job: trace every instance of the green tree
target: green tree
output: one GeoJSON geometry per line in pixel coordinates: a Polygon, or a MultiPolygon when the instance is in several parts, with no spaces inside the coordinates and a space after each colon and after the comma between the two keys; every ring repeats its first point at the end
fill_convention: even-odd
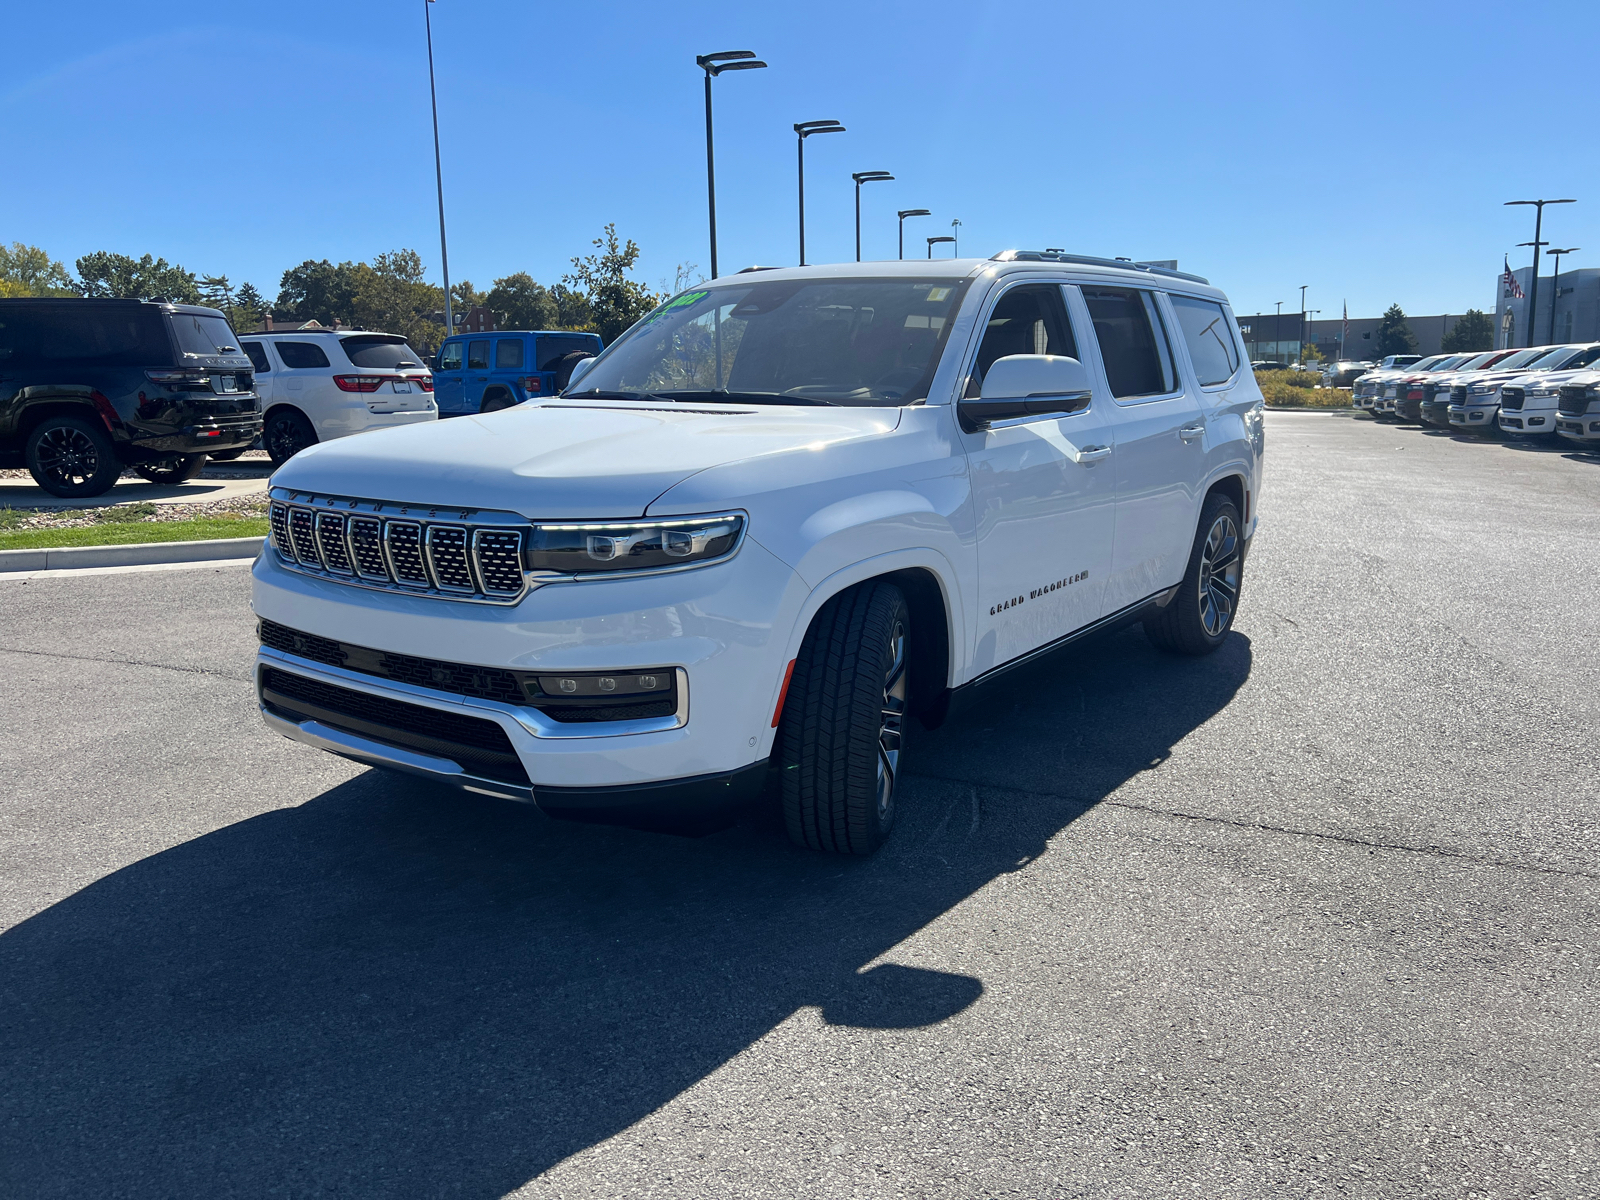
{"type": "Polygon", "coordinates": [[[1320,363],[1325,361],[1323,354],[1314,344],[1306,343],[1302,345],[1301,362],[1306,363],[1320,363]]]}
{"type": "Polygon", "coordinates": [[[513,330],[544,330],[558,327],[559,315],[558,306],[550,291],[525,272],[519,272],[494,280],[494,286],[482,302],[494,313],[497,328],[513,330]]]}
{"type": "Polygon", "coordinates": [[[1417,352],[1417,340],[1401,307],[1396,303],[1390,306],[1381,319],[1374,338],[1374,352],[1379,358],[1400,354],[1413,354],[1417,352]]]}
{"type": "Polygon", "coordinates": [[[230,323],[237,332],[248,332],[262,325],[267,309],[266,301],[254,285],[247,282],[240,286],[234,298],[234,306],[230,313],[230,323]]]}
{"type": "Polygon", "coordinates": [[[92,298],[123,298],[197,304],[203,301],[194,273],[147,254],[136,260],[128,256],[106,252],[96,252],[77,259],[76,263],[82,294],[92,298]]]}
{"type": "Polygon", "coordinates": [[[354,316],[357,327],[402,334],[418,349],[436,346],[445,335],[444,327],[432,319],[432,314],[443,309],[444,289],[425,283],[423,261],[415,250],[401,249],[376,256],[371,265],[359,264],[360,274],[354,299],[354,316]]]}
{"type": "Polygon", "coordinates": [[[1494,349],[1494,330],[1492,318],[1480,310],[1469,309],[1444,336],[1441,342],[1441,351],[1460,353],[1494,349]]]}
{"type": "Polygon", "coordinates": [[[7,247],[0,243],[0,296],[70,296],[78,294],[75,282],[63,264],[50,258],[44,249],[17,241],[7,247]]]}
{"type": "Polygon", "coordinates": [[[307,260],[283,273],[275,306],[277,311],[299,322],[315,320],[326,326],[354,323],[355,297],[368,266],[347,261],[336,265],[325,260],[307,260]]]}
{"type": "Polygon", "coordinates": [[[204,303],[227,313],[231,310],[234,304],[234,290],[227,276],[201,276],[198,286],[204,303]]]}
{"type": "Polygon", "coordinates": [[[568,287],[562,282],[549,288],[549,293],[556,306],[556,318],[551,327],[560,330],[594,331],[596,327],[593,308],[588,297],[581,292],[568,287]]]}
{"type": "Polygon", "coordinates": [[[645,285],[627,276],[641,253],[635,241],[619,242],[613,222],[604,227],[603,235],[592,243],[600,253],[572,259],[573,271],[564,277],[564,282],[586,295],[591,311],[591,326],[608,346],[637,320],[657,305],[659,298],[645,285]]]}
{"type": "Polygon", "coordinates": [[[452,285],[451,290],[452,301],[455,308],[464,313],[473,307],[486,305],[486,295],[481,292],[469,281],[464,280],[452,285]]]}

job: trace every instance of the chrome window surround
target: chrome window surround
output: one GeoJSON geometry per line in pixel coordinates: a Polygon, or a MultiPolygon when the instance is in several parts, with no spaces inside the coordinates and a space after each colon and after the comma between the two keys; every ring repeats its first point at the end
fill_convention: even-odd
{"type": "Polygon", "coordinates": [[[393,593],[508,606],[520,603],[532,589],[551,584],[651,577],[726,563],[740,551],[750,522],[747,513],[737,511],[601,522],[533,521],[516,513],[364,500],[274,487],[269,491],[270,543],[279,566],[346,585],[393,593]],[[521,562],[535,525],[599,530],[740,517],[740,534],[728,552],[714,559],[628,571],[562,572],[528,570],[521,562]],[[509,553],[517,558],[519,583],[516,589],[494,586],[489,572],[509,553]],[[464,554],[470,588],[447,578],[459,567],[446,562],[446,579],[442,580],[435,558],[464,554]],[[420,571],[401,576],[412,548],[403,536],[415,531],[420,571]],[[295,529],[311,531],[300,540],[310,544],[305,554],[296,547],[295,529]],[[362,549],[380,553],[382,574],[368,568],[375,565],[362,549]],[[401,563],[397,569],[393,533],[402,532],[401,563]],[[376,526],[376,545],[357,538],[358,530],[370,537],[376,526]],[[337,551],[331,555],[324,550],[324,530],[337,551]],[[460,536],[465,543],[444,548],[442,543],[460,536]]]}
{"type": "Polygon", "coordinates": [[[269,664],[299,675],[381,697],[385,696],[447,711],[455,711],[495,719],[514,737],[518,732],[545,740],[583,740],[666,732],[687,726],[690,713],[688,674],[685,668],[675,666],[678,701],[677,712],[666,716],[626,721],[596,722],[558,722],[538,710],[487,699],[446,693],[397,680],[384,679],[320,663],[265,646],[258,647],[257,664],[269,664]]]}

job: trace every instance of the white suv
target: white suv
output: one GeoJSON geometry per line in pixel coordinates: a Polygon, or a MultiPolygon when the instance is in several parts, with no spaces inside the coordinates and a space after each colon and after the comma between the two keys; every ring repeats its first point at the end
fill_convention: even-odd
{"type": "Polygon", "coordinates": [[[739,273],[680,294],[650,313],[583,368],[561,396],[440,424],[310,447],[277,473],[270,503],[272,539],[254,566],[258,698],[266,723],[287,736],[358,761],[534,803],[554,816],[642,825],[711,822],[758,794],[774,766],[791,836],[810,848],[868,854],[893,824],[903,722],[914,714],[927,726],[1011,668],[1096,630],[1139,621],[1156,645],[1179,654],[1207,654],[1229,637],[1258,506],[1263,446],[1262,400],[1225,296],[1199,277],[1133,263],[1013,250],[994,259],[860,264],[739,273]]]}
{"type": "Polygon", "coordinates": [[[1593,370],[1570,376],[1559,389],[1556,428],[1560,437],[1579,444],[1579,448],[1586,451],[1600,450],[1600,373],[1593,370]]]}
{"type": "Polygon", "coordinates": [[[278,467],[309,445],[363,431],[438,420],[431,373],[403,336],[361,331],[288,331],[242,336],[240,346],[251,359],[264,419],[261,443],[278,467]]]}

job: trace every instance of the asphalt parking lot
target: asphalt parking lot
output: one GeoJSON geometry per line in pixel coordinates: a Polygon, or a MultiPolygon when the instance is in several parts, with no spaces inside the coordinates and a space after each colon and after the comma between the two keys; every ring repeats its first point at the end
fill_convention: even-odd
{"type": "Polygon", "coordinates": [[[11,1196],[924,1197],[1600,1196],[1600,735],[1600,460],[1387,426],[1338,414],[1269,414],[1266,492],[1236,633],[1211,659],[1168,660],[1132,629],[1033,666],[1002,701],[912,740],[896,839],[873,860],[845,861],[792,849],[770,816],[697,840],[547,822],[531,811],[374,773],[268,734],[248,684],[253,637],[244,567],[0,581],[0,765],[0,1193],[11,1196]]]}

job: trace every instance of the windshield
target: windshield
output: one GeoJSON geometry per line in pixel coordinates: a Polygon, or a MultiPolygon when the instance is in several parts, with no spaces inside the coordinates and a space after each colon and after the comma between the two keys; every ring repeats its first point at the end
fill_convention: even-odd
{"type": "Polygon", "coordinates": [[[1519,351],[1504,358],[1494,365],[1496,370],[1517,368],[1529,365],[1549,355],[1551,351],[1541,348],[1533,348],[1519,351]]]}
{"type": "Polygon", "coordinates": [[[358,335],[341,339],[340,346],[354,366],[365,368],[420,368],[422,364],[417,353],[412,350],[403,337],[378,335],[358,335]]]}
{"type": "Polygon", "coordinates": [[[183,312],[173,312],[170,319],[181,350],[186,354],[208,356],[239,353],[238,341],[226,320],[222,317],[183,312]]]}
{"type": "Polygon", "coordinates": [[[856,279],[751,281],[684,292],[645,317],[606,352],[569,395],[630,399],[645,396],[711,400],[726,397],[743,402],[895,407],[925,399],[953,318],[967,286],[964,279],[856,279]]]}

